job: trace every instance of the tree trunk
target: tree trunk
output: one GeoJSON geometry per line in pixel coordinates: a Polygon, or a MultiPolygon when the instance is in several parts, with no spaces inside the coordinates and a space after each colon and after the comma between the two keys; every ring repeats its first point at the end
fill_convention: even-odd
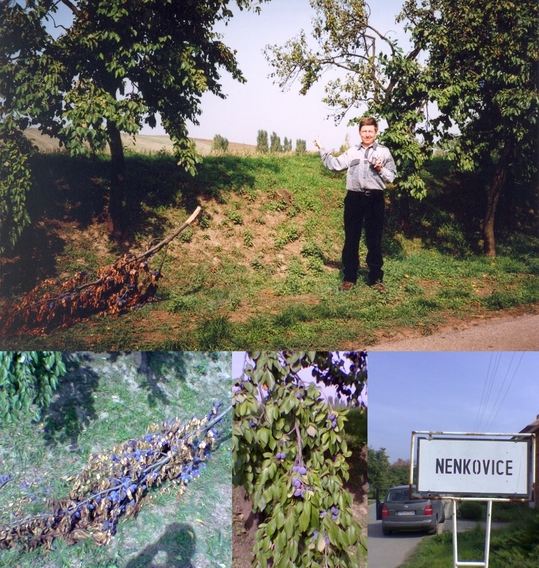
{"type": "Polygon", "coordinates": [[[411,237],[410,217],[410,213],[409,196],[408,191],[404,190],[401,194],[399,198],[400,219],[401,229],[404,233],[406,237],[411,237]]]}
{"type": "Polygon", "coordinates": [[[496,209],[505,182],[511,149],[511,145],[506,143],[499,161],[496,168],[495,172],[487,197],[487,205],[484,222],[483,232],[484,236],[485,256],[492,257],[496,257],[495,236],[494,228],[496,209]]]}
{"type": "Polygon", "coordinates": [[[111,173],[109,203],[107,221],[110,233],[116,237],[120,237],[123,233],[124,224],[123,213],[123,203],[125,192],[125,162],[123,145],[120,132],[113,121],[107,121],[107,130],[110,138],[109,145],[111,156],[111,173]]]}

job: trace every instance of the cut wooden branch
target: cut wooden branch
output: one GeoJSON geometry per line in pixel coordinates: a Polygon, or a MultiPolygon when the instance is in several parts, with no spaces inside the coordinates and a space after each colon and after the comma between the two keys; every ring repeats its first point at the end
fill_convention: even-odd
{"type": "Polygon", "coordinates": [[[136,257],[136,260],[140,261],[151,256],[168,244],[173,240],[194,221],[199,214],[202,208],[199,205],[192,214],[175,232],[167,237],[159,243],[136,257]]]}

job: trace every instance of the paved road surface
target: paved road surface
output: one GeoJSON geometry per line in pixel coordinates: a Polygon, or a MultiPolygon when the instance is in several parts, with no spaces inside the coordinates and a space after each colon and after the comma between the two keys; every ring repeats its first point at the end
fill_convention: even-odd
{"type": "MultiPolygon", "coordinates": [[[[368,508],[368,568],[398,568],[414,550],[423,538],[430,538],[424,533],[403,533],[386,536],[382,534],[382,522],[376,520],[375,505],[371,504],[368,508]]],[[[457,525],[458,533],[474,529],[479,522],[459,519],[457,525]]],[[[446,521],[440,526],[440,530],[452,532],[453,526],[452,520],[449,516],[451,509],[450,503],[446,504],[446,521]]],[[[507,527],[508,523],[492,522],[492,529],[507,527]]],[[[484,529],[485,521],[479,523],[484,529]]],[[[482,557],[475,560],[483,560],[482,557]]]]}
{"type": "Polygon", "coordinates": [[[443,329],[431,335],[414,338],[383,341],[369,348],[369,351],[539,351],[539,315],[522,315],[517,317],[511,316],[504,316],[487,320],[475,320],[462,324],[462,329],[443,329]]]}
{"type": "Polygon", "coordinates": [[[426,537],[425,533],[403,533],[384,536],[382,532],[381,521],[376,521],[375,505],[373,504],[368,506],[368,568],[396,568],[401,565],[422,539],[426,537]]]}

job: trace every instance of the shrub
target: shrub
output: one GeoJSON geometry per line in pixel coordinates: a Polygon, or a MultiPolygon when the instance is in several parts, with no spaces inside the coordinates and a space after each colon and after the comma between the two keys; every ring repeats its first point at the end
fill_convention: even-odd
{"type": "Polygon", "coordinates": [[[464,519],[473,520],[481,520],[483,517],[483,513],[484,507],[480,503],[471,501],[465,501],[460,504],[459,509],[459,516],[464,519]]]}
{"type": "Polygon", "coordinates": [[[306,141],[301,139],[297,139],[296,142],[296,152],[298,153],[302,153],[306,152],[306,141]]]}
{"type": "Polygon", "coordinates": [[[241,214],[237,211],[233,210],[229,211],[227,211],[225,215],[232,223],[238,225],[242,225],[243,223],[243,218],[241,214]]]}
{"type": "Polygon", "coordinates": [[[270,151],[275,153],[276,152],[282,152],[283,150],[283,146],[282,148],[280,137],[274,132],[272,132],[270,140],[270,151]]]}
{"type": "Polygon", "coordinates": [[[257,139],[257,152],[266,153],[269,151],[268,136],[268,135],[267,131],[263,130],[259,130],[258,132],[257,139]]]}
{"type": "Polygon", "coordinates": [[[228,139],[225,138],[218,134],[214,136],[212,147],[212,151],[223,152],[227,152],[229,143],[228,139]]]}

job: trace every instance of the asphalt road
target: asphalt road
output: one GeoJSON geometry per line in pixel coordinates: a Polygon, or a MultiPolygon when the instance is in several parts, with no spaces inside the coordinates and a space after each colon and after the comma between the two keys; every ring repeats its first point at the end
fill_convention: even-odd
{"type": "MultiPolygon", "coordinates": [[[[376,521],[375,503],[368,506],[368,568],[398,568],[415,549],[422,539],[430,537],[424,533],[400,533],[387,536],[383,535],[381,521],[376,521]]],[[[459,519],[457,523],[457,529],[458,533],[474,529],[478,524],[485,529],[485,522],[470,521],[459,519]]],[[[447,502],[446,509],[446,521],[439,526],[441,531],[453,531],[453,523],[449,515],[452,506],[447,502]]],[[[508,523],[492,522],[492,529],[506,527],[508,523]]],[[[482,557],[475,560],[482,561],[482,557]]]]}
{"type": "Polygon", "coordinates": [[[374,346],[370,347],[368,351],[539,351],[539,315],[531,314],[516,316],[502,316],[487,320],[479,319],[459,324],[457,329],[450,327],[439,330],[431,335],[407,338],[398,337],[387,340],[383,340],[374,346]]]}
{"type": "Polygon", "coordinates": [[[394,534],[389,536],[384,536],[382,532],[382,522],[376,520],[375,504],[368,506],[368,568],[396,568],[401,565],[422,539],[426,537],[426,533],[414,533],[416,532],[394,534]]]}

